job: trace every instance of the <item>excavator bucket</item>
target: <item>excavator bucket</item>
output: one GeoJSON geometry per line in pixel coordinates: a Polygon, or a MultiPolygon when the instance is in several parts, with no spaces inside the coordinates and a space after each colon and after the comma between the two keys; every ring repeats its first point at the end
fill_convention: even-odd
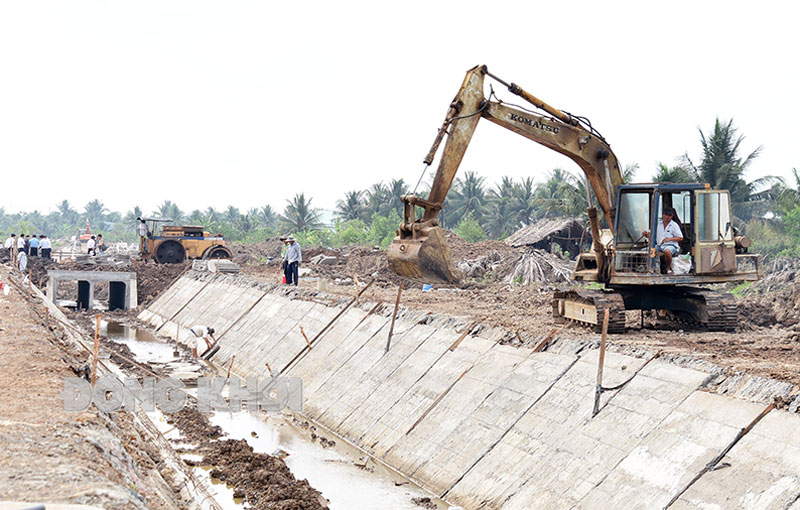
{"type": "Polygon", "coordinates": [[[400,234],[393,241],[388,250],[388,259],[391,270],[402,277],[425,283],[457,283],[461,278],[460,272],[454,268],[449,248],[444,237],[444,230],[440,227],[428,227],[415,231],[407,236],[400,234]]]}

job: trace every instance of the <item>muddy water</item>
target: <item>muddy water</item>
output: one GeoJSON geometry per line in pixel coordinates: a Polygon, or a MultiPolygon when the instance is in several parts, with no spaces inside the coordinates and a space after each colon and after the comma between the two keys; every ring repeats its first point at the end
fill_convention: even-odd
{"type": "MultiPolygon", "coordinates": [[[[215,413],[209,418],[212,425],[219,425],[230,439],[244,439],[257,453],[280,454],[297,479],[305,479],[327,499],[331,510],[347,510],[359,508],[403,510],[417,510],[421,508],[411,500],[429,495],[409,481],[360,454],[358,450],[322,430],[317,430],[317,434],[337,441],[334,448],[323,448],[318,440],[313,442],[308,431],[294,425],[290,415],[255,415],[245,412],[234,413],[215,413]]],[[[110,340],[125,344],[140,362],[168,363],[176,360],[173,346],[161,341],[150,331],[112,322],[102,324],[102,331],[110,340]]],[[[208,475],[209,466],[195,468],[195,472],[200,479],[208,481],[217,501],[227,510],[247,508],[240,501],[233,499],[233,490],[208,475]]],[[[157,410],[150,418],[174,444],[185,447],[179,432],[168,425],[164,416],[157,410]]],[[[431,498],[438,509],[450,508],[445,502],[431,498]]],[[[194,460],[191,453],[185,453],[186,458],[194,460]]]]}

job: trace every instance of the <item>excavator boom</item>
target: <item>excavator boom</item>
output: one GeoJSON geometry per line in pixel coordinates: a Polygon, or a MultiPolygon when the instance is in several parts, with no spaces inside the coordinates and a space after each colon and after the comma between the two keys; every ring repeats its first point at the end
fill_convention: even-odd
{"type": "MultiPolygon", "coordinates": [[[[439,225],[438,216],[479,120],[484,118],[571,158],[583,171],[609,224],[613,228],[616,211],[615,188],[623,182],[617,159],[604,139],[591,128],[584,128],[580,120],[545,103],[513,83],[509,84],[490,74],[485,66],[478,66],[468,71],[460,89],[449,108],[444,122],[425,160],[425,164],[431,164],[445,133],[448,136],[427,201],[411,194],[404,196],[404,219],[388,252],[390,268],[399,275],[416,281],[456,283],[460,277],[452,262],[442,229],[439,225]],[[486,76],[496,79],[514,93],[548,114],[539,115],[484,98],[484,80],[486,76]],[[424,211],[421,218],[416,218],[416,207],[422,207],[424,211]]],[[[589,216],[591,221],[599,273],[603,270],[603,251],[599,241],[597,217],[589,195],[590,204],[589,216]]]]}

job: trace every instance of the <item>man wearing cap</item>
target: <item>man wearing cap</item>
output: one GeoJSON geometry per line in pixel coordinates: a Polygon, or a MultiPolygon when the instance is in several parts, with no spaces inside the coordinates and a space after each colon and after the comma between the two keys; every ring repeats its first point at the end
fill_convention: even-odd
{"type": "Polygon", "coordinates": [[[294,237],[290,235],[286,238],[289,244],[286,256],[287,265],[286,274],[287,274],[286,285],[291,284],[298,285],[298,274],[299,264],[302,260],[301,250],[300,246],[296,241],[294,237]]]}
{"type": "Polygon", "coordinates": [[[199,325],[190,328],[191,333],[196,337],[196,344],[192,350],[192,355],[196,358],[200,355],[204,354],[213,347],[217,340],[214,336],[215,331],[214,328],[199,325]]]}
{"type": "MultiPolygon", "coordinates": [[[[672,257],[680,252],[680,248],[679,243],[684,239],[680,228],[677,223],[673,220],[674,214],[674,210],[670,208],[665,208],[663,212],[662,221],[657,226],[655,251],[664,254],[668,275],[673,273],[671,267],[672,257]]],[[[643,231],[642,235],[648,238],[650,237],[650,231],[643,231]]]]}

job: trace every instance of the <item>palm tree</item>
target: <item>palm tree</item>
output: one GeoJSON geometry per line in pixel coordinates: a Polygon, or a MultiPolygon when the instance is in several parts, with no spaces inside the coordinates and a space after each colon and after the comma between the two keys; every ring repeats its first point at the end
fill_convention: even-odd
{"type": "Polygon", "coordinates": [[[173,223],[180,223],[183,219],[184,215],[183,213],[176,204],[169,200],[166,200],[152,213],[156,216],[163,218],[171,218],[173,221],[173,223]]]}
{"type": "Polygon", "coordinates": [[[90,224],[96,228],[101,228],[106,214],[108,210],[99,199],[95,199],[86,204],[84,213],[90,224]]]}
{"type": "Polygon", "coordinates": [[[536,186],[532,177],[527,177],[515,186],[512,207],[512,213],[519,224],[526,225],[530,224],[536,216],[536,201],[535,192],[536,186]]]}
{"type": "Polygon", "coordinates": [[[792,172],[794,180],[793,186],[784,186],[783,188],[777,197],[777,211],[781,216],[785,216],[788,212],[797,208],[800,204],[800,175],[796,168],[792,168],[792,172]]]}
{"type": "Polygon", "coordinates": [[[392,179],[386,187],[386,191],[388,200],[389,210],[395,209],[401,217],[403,214],[403,204],[401,200],[401,196],[407,194],[409,190],[403,179],[392,179]]]}
{"type": "Polygon", "coordinates": [[[636,178],[636,174],[639,169],[639,163],[633,163],[625,166],[621,174],[622,179],[624,183],[630,183],[634,182],[636,178]]]}
{"type": "Polygon", "coordinates": [[[760,212],[765,212],[770,206],[780,180],[773,176],[765,176],[750,182],[745,181],[744,174],[754,159],[761,153],[761,145],[743,158],[740,154],[741,145],[744,139],[743,135],[737,135],[737,129],[733,126],[732,119],[722,123],[717,117],[713,130],[707,135],[698,127],[701,136],[702,158],[699,165],[695,165],[686,153],[684,158],[690,168],[690,174],[697,182],[709,183],[713,189],[729,190],[734,214],[740,219],[745,220],[760,212]]]}
{"type": "Polygon", "coordinates": [[[388,191],[381,181],[374,184],[365,192],[366,204],[364,211],[364,220],[368,223],[370,222],[373,214],[377,214],[385,216],[390,208],[388,191]]]}
{"type": "Polygon", "coordinates": [[[282,215],[279,216],[283,228],[289,231],[298,232],[316,229],[321,225],[318,219],[317,210],[311,207],[311,199],[306,199],[303,193],[299,193],[294,196],[292,200],[287,200],[287,204],[282,215]]]}
{"type": "Polygon", "coordinates": [[[497,238],[501,238],[515,231],[519,225],[513,213],[514,202],[516,186],[511,177],[504,176],[496,187],[488,191],[488,211],[487,220],[483,225],[490,237],[497,238]]]}
{"type": "Polygon", "coordinates": [[[71,225],[77,224],[78,219],[78,213],[71,206],[67,200],[63,200],[58,204],[57,208],[62,217],[63,221],[71,225]]]}
{"type": "Polygon", "coordinates": [[[580,180],[571,173],[557,167],[549,173],[548,179],[537,187],[534,195],[538,213],[541,217],[574,216],[580,215],[586,208],[586,201],[585,192],[581,192],[580,180]]]}
{"type": "Polygon", "coordinates": [[[655,183],[687,183],[694,182],[694,180],[690,174],[689,170],[683,165],[678,165],[671,167],[671,168],[664,164],[659,162],[657,168],[657,172],[653,180],[655,183]]]}
{"type": "Polygon", "coordinates": [[[262,224],[264,228],[270,229],[274,228],[276,222],[277,216],[273,209],[270,205],[266,205],[260,209],[258,215],[258,221],[262,224]]]}
{"type": "Polygon", "coordinates": [[[343,200],[337,200],[337,204],[335,213],[338,218],[344,221],[353,220],[363,218],[365,208],[362,202],[363,191],[347,191],[343,200]]]}
{"type": "Polygon", "coordinates": [[[457,178],[454,184],[454,190],[451,194],[449,199],[445,202],[446,209],[443,211],[447,225],[456,225],[460,219],[469,213],[472,213],[474,218],[480,223],[487,212],[486,206],[485,177],[479,176],[474,171],[469,171],[465,173],[464,178],[457,178]]]}

